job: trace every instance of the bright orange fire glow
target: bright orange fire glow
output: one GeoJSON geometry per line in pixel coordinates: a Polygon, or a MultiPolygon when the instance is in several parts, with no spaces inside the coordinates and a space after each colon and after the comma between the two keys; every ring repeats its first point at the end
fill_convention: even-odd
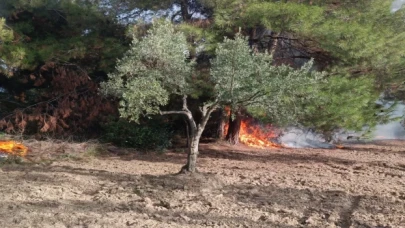
{"type": "Polygon", "coordinates": [[[14,141],[0,141],[0,152],[23,157],[27,154],[28,150],[28,148],[22,144],[14,141]]]}
{"type": "Polygon", "coordinates": [[[270,139],[278,138],[277,137],[276,133],[272,130],[270,126],[261,127],[260,125],[250,124],[250,121],[244,119],[241,123],[240,134],[240,138],[239,136],[240,141],[246,145],[253,147],[264,149],[265,148],[279,148],[282,146],[268,140],[270,139]]]}
{"type": "MultiPolygon", "coordinates": [[[[260,124],[256,124],[249,120],[242,120],[239,134],[239,138],[240,142],[248,146],[262,149],[267,148],[278,148],[282,147],[281,145],[274,143],[268,140],[277,138],[277,135],[271,126],[261,126],[260,124]]],[[[226,136],[229,126],[228,122],[224,127],[224,132],[226,136]]]]}

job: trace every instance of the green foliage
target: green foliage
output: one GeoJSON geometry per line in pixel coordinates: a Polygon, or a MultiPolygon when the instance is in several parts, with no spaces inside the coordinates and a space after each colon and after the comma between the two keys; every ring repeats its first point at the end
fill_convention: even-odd
{"type": "Polygon", "coordinates": [[[191,55],[194,56],[201,54],[202,51],[207,52],[214,52],[216,47],[217,47],[217,37],[215,31],[207,29],[197,27],[191,24],[183,23],[178,25],[178,29],[183,32],[188,39],[189,43],[189,48],[191,51],[191,55]]]}
{"type": "Polygon", "coordinates": [[[394,68],[403,61],[402,57],[405,45],[402,38],[405,34],[402,23],[398,25],[402,12],[393,14],[389,13],[389,3],[381,0],[374,0],[362,6],[345,2],[331,9],[331,2],[316,1],[313,5],[297,1],[254,1],[225,0],[209,6],[215,8],[215,24],[207,30],[196,28],[189,24],[184,24],[176,28],[167,23],[155,24],[145,37],[141,40],[134,39],[131,49],[124,58],[119,61],[116,72],[109,75],[110,81],[103,86],[103,92],[121,98],[121,116],[137,121],[139,115],[158,114],[160,107],[168,103],[170,94],[192,94],[192,65],[187,58],[187,49],[192,49],[192,54],[198,53],[197,48],[193,42],[209,35],[211,43],[218,39],[218,34],[227,34],[232,38],[236,27],[252,28],[258,25],[264,26],[276,32],[283,32],[309,55],[319,53],[327,57],[329,77],[325,77],[326,73],[319,73],[313,70],[313,60],[297,70],[285,65],[275,66],[267,53],[252,53],[247,40],[238,35],[233,39],[225,38],[223,43],[216,44],[216,58],[211,61],[211,79],[206,81],[215,85],[212,98],[216,98],[221,105],[229,105],[234,109],[245,108],[256,116],[278,125],[297,124],[317,128],[326,133],[341,128],[359,130],[365,126],[373,126],[377,123],[387,121],[387,115],[377,115],[376,111],[381,107],[374,105],[379,93],[374,85],[381,78],[388,77],[394,68]],[[169,67],[166,62],[173,62],[169,67]]]}
{"type": "Polygon", "coordinates": [[[107,142],[111,142],[118,146],[129,147],[147,150],[152,150],[156,149],[161,150],[168,148],[171,144],[171,137],[172,135],[171,126],[160,121],[152,120],[145,122],[147,123],[139,124],[133,122],[129,122],[121,118],[120,120],[106,124],[103,129],[103,141],[107,142]]]}
{"type": "Polygon", "coordinates": [[[120,116],[134,121],[138,121],[140,115],[158,114],[160,107],[167,104],[169,99],[169,94],[183,94],[188,92],[187,80],[191,75],[193,62],[188,60],[189,55],[187,42],[183,33],[175,31],[174,26],[167,22],[156,22],[143,39],[139,41],[135,36],[129,50],[122,59],[118,60],[116,72],[109,74],[109,81],[102,84],[102,92],[107,95],[111,95],[121,98],[120,107],[120,116]]]}
{"type": "MultiPolygon", "coordinates": [[[[297,70],[287,66],[273,66],[271,56],[265,53],[252,53],[245,38],[238,35],[234,40],[226,38],[224,42],[219,45],[216,51],[216,57],[211,63],[211,80],[215,86],[215,98],[221,105],[231,105],[235,110],[244,107],[259,108],[272,115],[276,123],[287,122],[298,117],[300,112],[298,104],[300,99],[312,97],[317,84],[322,82],[324,75],[311,70],[312,61],[297,70]]],[[[193,92],[188,82],[192,72],[191,68],[193,63],[187,62],[187,43],[184,35],[174,29],[174,26],[167,22],[159,22],[154,25],[143,39],[139,41],[135,37],[130,49],[126,54],[123,59],[119,60],[115,72],[109,75],[109,81],[102,84],[103,94],[116,96],[121,99],[120,106],[121,117],[131,120],[138,121],[140,115],[159,114],[160,107],[167,104],[170,94],[189,94],[193,92]]]]}
{"type": "Polygon", "coordinates": [[[1,43],[0,53],[0,57],[6,65],[8,72],[3,69],[3,73],[13,76],[13,71],[22,70],[26,70],[33,71],[40,65],[47,62],[54,62],[76,64],[80,65],[84,69],[90,72],[94,70],[111,70],[115,64],[114,60],[122,54],[126,43],[124,39],[124,27],[116,23],[113,18],[109,18],[89,1],[75,1],[71,0],[59,1],[48,1],[44,0],[28,1],[5,0],[0,2],[0,16],[7,18],[7,24],[14,34],[12,42],[1,43]]]}
{"type": "MultiPolygon", "coordinates": [[[[263,3],[258,3],[250,4],[244,13],[245,15],[244,19],[245,19],[247,23],[254,23],[259,22],[263,25],[275,31],[285,31],[302,32],[306,32],[319,24],[324,17],[323,16],[324,11],[321,7],[315,6],[311,6],[298,3],[292,3],[268,2],[263,3]]],[[[255,24],[250,24],[251,27],[255,24]]]]}
{"type": "Polygon", "coordinates": [[[305,126],[313,128],[325,134],[330,134],[337,130],[342,129],[360,131],[365,127],[372,128],[377,124],[389,121],[390,109],[386,109],[376,104],[379,95],[373,91],[373,80],[365,77],[355,79],[341,76],[330,77],[327,84],[323,84],[322,88],[317,95],[318,99],[313,99],[309,102],[303,105],[306,111],[306,115],[299,122],[305,126]]]}
{"type": "Polygon", "coordinates": [[[11,41],[13,39],[13,35],[12,30],[11,30],[7,27],[5,23],[5,19],[4,18],[0,18],[0,42],[2,43],[11,41]]]}
{"type": "Polygon", "coordinates": [[[216,83],[216,90],[218,94],[218,99],[225,105],[230,105],[233,109],[248,108],[254,114],[270,116],[274,124],[282,124],[291,123],[301,115],[303,111],[299,105],[303,100],[312,99],[317,95],[316,91],[324,81],[324,74],[312,70],[312,61],[306,64],[301,69],[294,69],[286,65],[276,66],[273,65],[271,56],[266,53],[252,53],[245,38],[239,35],[233,40],[227,38],[219,46],[216,52],[216,57],[212,62],[212,70],[211,72],[213,79],[216,83]]]}
{"type": "Polygon", "coordinates": [[[400,10],[394,13],[390,12],[391,1],[381,0],[357,1],[298,1],[294,0],[280,1],[264,1],[252,0],[248,1],[236,0],[224,0],[217,3],[215,10],[215,25],[221,29],[217,32],[225,31],[230,33],[238,27],[246,29],[262,26],[274,32],[282,34],[293,39],[288,42],[302,53],[306,53],[310,56],[314,56],[316,64],[321,64],[338,75],[359,74],[374,78],[380,89],[391,78],[396,75],[402,75],[403,57],[405,50],[405,25],[403,21],[405,10],[400,10]]]}

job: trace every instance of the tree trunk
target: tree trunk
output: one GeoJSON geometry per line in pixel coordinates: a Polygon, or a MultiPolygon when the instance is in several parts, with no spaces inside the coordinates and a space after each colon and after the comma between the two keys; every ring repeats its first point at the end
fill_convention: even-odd
{"type": "Polygon", "coordinates": [[[273,42],[273,44],[271,47],[269,44],[269,54],[273,56],[274,59],[274,56],[278,47],[279,42],[278,38],[281,34],[281,32],[277,32],[279,33],[276,33],[275,38],[273,42]]]}
{"type": "Polygon", "coordinates": [[[182,167],[180,173],[189,173],[197,172],[196,166],[197,158],[199,151],[199,145],[200,139],[208,121],[212,112],[216,109],[217,105],[215,104],[211,106],[205,105],[200,109],[202,113],[202,118],[201,122],[197,125],[194,120],[190,112],[189,118],[189,122],[191,126],[190,130],[191,136],[191,141],[188,150],[188,157],[186,165],[182,167]]]}
{"type": "Polygon", "coordinates": [[[233,145],[237,145],[239,142],[239,135],[240,131],[241,123],[243,116],[240,111],[237,111],[235,116],[233,119],[232,115],[230,116],[229,121],[228,127],[228,131],[226,135],[226,139],[229,143],[233,145]]]}
{"type": "Polygon", "coordinates": [[[182,167],[181,171],[179,172],[184,173],[190,172],[192,173],[197,171],[196,166],[197,158],[199,151],[199,146],[200,136],[195,134],[192,136],[191,142],[188,149],[188,156],[186,165],[182,167]]]}
{"type": "Polygon", "coordinates": [[[182,18],[185,22],[188,22],[191,18],[192,14],[191,16],[188,11],[189,5],[187,0],[181,0],[180,5],[180,7],[182,18]]]}
{"type": "Polygon", "coordinates": [[[189,147],[190,145],[190,133],[189,124],[187,120],[188,119],[184,119],[185,125],[185,133],[187,138],[186,147],[189,147]]]}
{"type": "Polygon", "coordinates": [[[228,120],[228,113],[224,110],[222,109],[220,114],[220,118],[218,126],[217,133],[218,139],[222,139],[221,140],[225,139],[225,137],[227,133],[227,129],[225,129],[227,118],[228,120]]]}
{"type": "Polygon", "coordinates": [[[225,133],[226,120],[222,118],[221,117],[220,122],[218,125],[217,136],[218,134],[218,139],[222,139],[221,140],[225,139],[225,135],[226,131],[225,133]]]}
{"type": "Polygon", "coordinates": [[[207,103],[203,105],[200,109],[202,115],[201,122],[197,125],[193,116],[187,105],[187,95],[183,95],[183,107],[181,111],[161,111],[160,113],[161,115],[176,114],[180,114],[185,116],[188,122],[189,126],[189,132],[191,136],[191,141],[188,148],[188,156],[187,163],[181,169],[180,173],[192,173],[197,171],[196,166],[197,158],[199,150],[199,142],[202,134],[209,119],[211,114],[218,106],[218,102],[216,101],[213,103],[207,103]]]}

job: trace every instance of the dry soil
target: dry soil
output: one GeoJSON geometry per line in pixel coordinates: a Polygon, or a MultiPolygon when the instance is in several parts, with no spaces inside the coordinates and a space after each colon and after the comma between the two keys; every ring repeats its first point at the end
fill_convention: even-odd
{"type": "Polygon", "coordinates": [[[31,149],[29,159],[20,164],[4,162],[0,165],[0,227],[163,227],[322,227],[381,227],[405,227],[405,141],[381,141],[364,144],[346,145],[345,149],[280,149],[258,150],[242,146],[232,147],[224,143],[202,144],[198,166],[200,173],[192,175],[175,175],[185,161],[186,156],[182,150],[168,152],[164,154],[150,153],[144,154],[111,146],[86,143],[78,143],[25,141],[31,149]]]}

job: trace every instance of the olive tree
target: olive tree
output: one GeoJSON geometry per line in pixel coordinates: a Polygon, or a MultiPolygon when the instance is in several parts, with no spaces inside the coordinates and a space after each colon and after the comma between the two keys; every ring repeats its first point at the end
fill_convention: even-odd
{"type": "Polygon", "coordinates": [[[277,113],[288,108],[279,106],[289,106],[292,111],[294,107],[294,102],[298,100],[293,91],[310,94],[307,85],[313,85],[322,79],[322,74],[311,71],[311,63],[296,71],[288,66],[272,66],[270,56],[266,54],[252,53],[245,38],[238,35],[235,39],[225,39],[223,43],[219,44],[216,52],[217,56],[212,62],[211,78],[215,86],[212,100],[201,105],[199,109],[201,113],[201,119],[197,121],[188,107],[187,100],[192,91],[189,78],[193,75],[195,63],[189,57],[187,41],[183,33],[176,31],[175,26],[168,22],[159,22],[154,24],[147,34],[140,40],[134,37],[131,47],[122,59],[118,60],[115,72],[109,74],[109,80],[102,84],[102,92],[107,95],[111,95],[120,98],[120,112],[121,116],[133,121],[138,121],[140,115],[166,115],[173,114],[184,115],[187,119],[191,129],[190,134],[191,142],[188,149],[188,159],[186,165],[182,167],[182,172],[195,172],[200,138],[212,112],[221,105],[243,106],[262,110],[267,113],[277,113]],[[182,109],[163,112],[161,108],[168,104],[170,95],[178,95],[182,97],[182,109]]]}

